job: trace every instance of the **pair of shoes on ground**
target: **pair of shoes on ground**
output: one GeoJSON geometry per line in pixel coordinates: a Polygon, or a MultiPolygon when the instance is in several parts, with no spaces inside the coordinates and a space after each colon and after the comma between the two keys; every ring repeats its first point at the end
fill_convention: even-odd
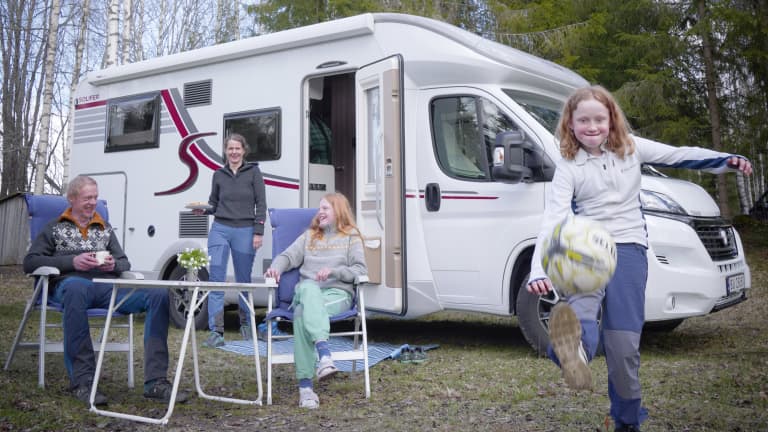
{"type": "Polygon", "coordinates": [[[632,425],[624,425],[620,426],[616,426],[614,430],[614,432],[640,432],[640,430],[638,426],[632,425]]]}
{"type": "Polygon", "coordinates": [[[424,363],[427,359],[426,353],[421,346],[409,347],[402,348],[402,351],[399,356],[399,361],[402,363],[412,363],[417,364],[424,363]]]}
{"type": "MultiPolygon", "coordinates": [[[[167,379],[157,379],[145,386],[143,396],[148,399],[154,400],[167,403],[170,401],[172,392],[172,385],[167,379]]],[[[72,391],[73,396],[90,407],[90,396],[92,384],[88,383],[75,387],[72,391]]],[[[93,406],[102,406],[107,405],[108,401],[106,396],[97,390],[94,399],[93,406]]],[[[188,393],[178,389],[176,396],[176,403],[185,403],[189,398],[188,393]]]]}
{"type": "Polygon", "coordinates": [[[566,384],[574,390],[587,390],[592,388],[592,377],[586,353],[581,342],[582,329],[578,318],[573,310],[567,303],[561,302],[554,306],[551,311],[549,323],[550,340],[552,347],[560,362],[561,368],[566,384]]]}
{"type": "Polygon", "coordinates": [[[337,373],[339,371],[335,364],[330,356],[324,356],[320,358],[316,371],[317,378],[321,381],[330,377],[337,373]]]}
{"type": "Polygon", "coordinates": [[[301,387],[299,390],[299,407],[309,409],[315,409],[319,408],[319,399],[318,395],[314,392],[312,388],[308,387],[301,387]]]}

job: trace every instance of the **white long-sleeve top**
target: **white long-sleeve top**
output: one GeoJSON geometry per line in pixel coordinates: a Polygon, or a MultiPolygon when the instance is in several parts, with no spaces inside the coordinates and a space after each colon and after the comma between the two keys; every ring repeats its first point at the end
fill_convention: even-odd
{"type": "Polygon", "coordinates": [[[543,240],[555,225],[572,213],[588,217],[602,225],[612,236],[616,243],[636,243],[647,247],[647,235],[645,221],[641,212],[640,194],[641,178],[641,164],[645,163],[653,166],[698,169],[717,174],[734,169],[728,167],[727,162],[733,155],[697,147],[675,147],[639,137],[633,137],[637,150],[623,159],[609,151],[605,151],[599,156],[593,156],[581,148],[573,160],[561,159],[558,163],[546,200],[543,220],[532,259],[529,282],[547,277],[541,265],[541,251],[543,240]]]}

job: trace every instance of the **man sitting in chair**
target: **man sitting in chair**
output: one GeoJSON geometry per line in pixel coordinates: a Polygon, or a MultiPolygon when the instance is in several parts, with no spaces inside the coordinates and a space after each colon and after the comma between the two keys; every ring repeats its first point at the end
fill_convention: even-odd
{"type": "Polygon", "coordinates": [[[329,193],[320,201],[319,208],[308,229],[283,252],[274,259],[264,276],[279,280],[281,273],[299,267],[300,281],[296,287],[292,304],[294,311],[294,350],[296,373],[299,384],[299,407],[313,409],[319,408],[319,398],[313,390],[313,375],[322,381],[338,371],[333,361],[328,343],[330,328],[329,317],[349,309],[352,304],[352,284],[356,276],[367,275],[367,269],[361,235],[357,227],[347,198],[339,193],[329,193]],[[319,361],[315,371],[315,350],[319,361]]]}
{"type": "MultiPolygon", "coordinates": [[[[111,284],[96,284],[91,281],[95,278],[117,278],[121,272],[130,270],[130,264],[112,228],[96,211],[98,196],[98,188],[95,179],[85,176],[78,176],[71,181],[67,190],[67,199],[71,206],[56,219],[50,222],[32,243],[23,263],[24,271],[30,273],[42,265],[58,268],[61,274],[51,280],[51,299],[63,305],[64,347],[64,359],[74,397],[88,405],[95,371],[95,357],[88,320],[87,308],[108,308],[112,288],[111,284]]],[[[167,291],[158,289],[139,289],[117,310],[124,314],[146,312],[144,343],[145,352],[144,385],[144,397],[165,402],[170,400],[172,386],[167,379],[168,359],[167,339],[169,320],[169,300],[167,291]]],[[[94,400],[94,405],[105,405],[108,399],[98,391],[94,400]]],[[[176,402],[184,402],[189,397],[186,393],[178,391],[176,402]]],[[[127,294],[129,290],[119,290],[117,302],[127,294]]]]}

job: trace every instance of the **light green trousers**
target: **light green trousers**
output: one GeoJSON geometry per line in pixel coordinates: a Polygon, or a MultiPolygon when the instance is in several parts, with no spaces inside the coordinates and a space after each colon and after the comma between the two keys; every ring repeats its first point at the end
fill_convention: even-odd
{"type": "Polygon", "coordinates": [[[299,283],[296,287],[293,300],[294,310],[293,332],[294,336],[294,354],[297,379],[313,378],[315,373],[315,365],[317,357],[315,349],[315,341],[328,341],[330,330],[330,324],[329,317],[349,309],[352,303],[352,296],[348,291],[333,287],[321,289],[315,281],[306,280],[299,283]]]}

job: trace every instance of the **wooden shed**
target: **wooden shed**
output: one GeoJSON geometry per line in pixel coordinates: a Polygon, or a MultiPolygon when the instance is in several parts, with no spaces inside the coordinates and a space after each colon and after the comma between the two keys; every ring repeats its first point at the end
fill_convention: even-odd
{"type": "Polygon", "coordinates": [[[21,264],[29,246],[29,231],[25,195],[24,193],[16,193],[0,200],[0,265],[19,265],[21,264]]]}

